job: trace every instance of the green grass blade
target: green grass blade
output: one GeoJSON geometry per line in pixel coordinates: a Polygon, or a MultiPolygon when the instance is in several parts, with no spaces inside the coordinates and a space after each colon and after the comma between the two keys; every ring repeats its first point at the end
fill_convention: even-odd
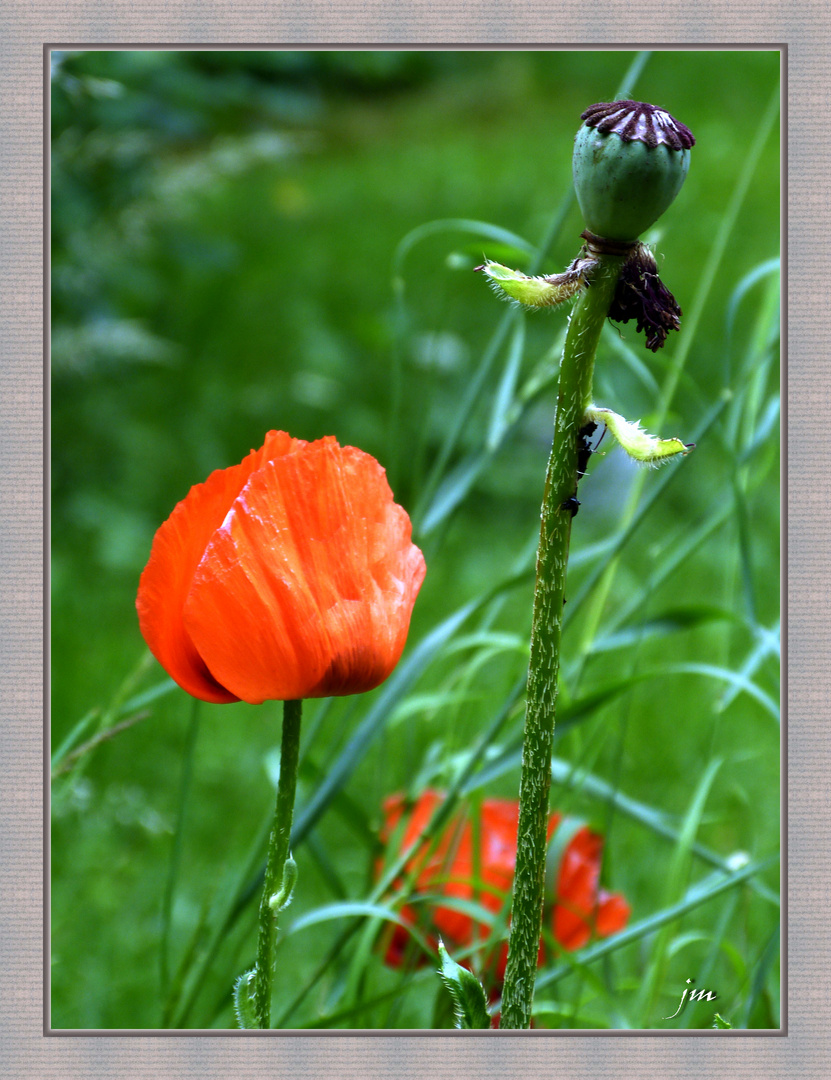
{"type": "Polygon", "coordinates": [[[467,383],[458,411],[441,447],[429,476],[426,481],[418,503],[413,514],[414,531],[418,534],[425,516],[465,428],[484,388],[496,358],[509,331],[515,315],[509,310],[498,323],[476,371],[467,383]]]}
{"type": "MultiPolygon", "coordinates": [[[[109,727],[103,728],[99,725],[99,730],[91,737],[65,754],[57,768],[52,771],[51,776],[52,781],[75,770],[79,765],[85,763],[89,758],[90,753],[101,744],[110,740],[136,724],[148,719],[151,715],[150,711],[146,710],[128,717],[109,727]]],[[[98,716],[94,710],[92,716],[98,716]]]]}
{"type": "MultiPolygon", "coordinates": [[[[775,658],[778,662],[780,655],[780,623],[778,619],[774,626],[768,630],[761,628],[757,628],[757,641],[739,670],[737,674],[741,680],[751,680],[764,662],[771,657],[775,658]]],[[[743,681],[738,681],[729,685],[717,703],[716,709],[721,712],[725,710],[742,690],[743,681]]]]}
{"type": "MultiPolygon", "coordinates": [[[[709,986],[719,955],[727,942],[728,934],[728,928],[738,906],[739,897],[735,892],[723,905],[723,909],[715,926],[711,938],[711,947],[703,965],[696,969],[696,981],[702,986],[709,986]]],[[[677,1029],[685,1029],[690,1026],[694,1017],[694,1011],[686,1008],[677,1019],[677,1029]]]]}
{"type": "Polygon", "coordinates": [[[729,345],[732,340],[739,307],[752,288],[759,282],[770,276],[779,276],[781,263],[780,257],[774,257],[759,264],[745,275],[733,291],[728,304],[726,316],[726,326],[729,355],[729,345]]]}
{"type": "Polygon", "coordinates": [[[405,928],[413,939],[417,942],[427,956],[432,958],[434,954],[433,950],[418,930],[387,906],[379,903],[348,901],[330,904],[313,909],[293,922],[285,931],[286,935],[291,935],[308,928],[325,922],[350,918],[363,917],[392,922],[405,928]]]}
{"type": "Polygon", "coordinates": [[[431,221],[418,226],[405,235],[399,243],[393,257],[393,280],[397,293],[404,290],[404,263],[408,254],[417,244],[430,237],[447,233],[461,232],[475,235],[515,250],[530,259],[536,254],[537,248],[524,238],[508,230],[488,222],[459,218],[450,218],[431,221]]]}
{"type": "Polygon", "coordinates": [[[667,608],[642,621],[633,623],[619,630],[604,635],[596,639],[592,645],[592,655],[630,647],[651,638],[665,636],[669,634],[691,630],[716,622],[740,622],[734,611],[716,605],[699,604],[667,608]]]}
{"type": "MultiPolygon", "coordinates": [[[[552,758],[552,783],[580,791],[585,795],[610,805],[631,819],[643,825],[657,835],[675,844],[680,842],[680,828],[665,811],[626,796],[606,781],[562,759],[552,758]]],[[[732,871],[730,860],[695,840],[689,850],[703,861],[726,872],[732,871]]],[[[751,883],[756,891],[775,906],[779,907],[779,898],[762,882],[754,878],[751,883]]]]}
{"type": "Polygon", "coordinates": [[[163,897],[160,942],[160,968],[161,992],[163,997],[167,997],[170,982],[169,961],[169,953],[173,898],[180,868],[185,816],[192,775],[196,741],[198,735],[200,703],[198,699],[193,699],[190,718],[186,735],[182,763],[180,786],[175,828],[166,883],[163,897]]]}
{"type": "Polygon", "coordinates": [[[419,536],[426,537],[453,512],[469,493],[477,479],[484,471],[491,459],[491,451],[479,450],[468,455],[449,471],[439,485],[429,506],[425,511],[419,527],[419,536]]]}
{"type": "Polygon", "coordinates": [[[780,111],[780,87],[777,86],[762,117],[751,145],[744,154],[743,167],[729,200],[719,220],[719,226],[700,280],[699,286],[670,368],[669,376],[663,387],[658,410],[658,427],[662,426],[670,409],[680,377],[684,367],[717,272],[735,228],[739,213],[746,198],[766,144],[772,132],[780,111]]]}
{"type": "Polygon", "coordinates": [[[750,520],[750,513],[745,493],[737,475],[734,473],[732,480],[735,514],[738,538],[738,559],[743,599],[746,618],[751,625],[755,627],[757,606],[752,569],[753,558],[752,547],[752,528],[750,520]]]}
{"type": "MultiPolygon", "coordinates": [[[[323,1015],[305,1023],[302,1029],[331,1029],[342,1026],[346,1020],[353,1021],[364,1012],[374,1010],[378,1005],[400,1002],[403,996],[409,988],[433,979],[435,974],[432,968],[408,973],[401,983],[391,990],[375,995],[359,1003],[323,1015]]],[[[285,1026],[278,1022],[277,1027],[285,1026]]],[[[349,1027],[355,1027],[352,1022],[349,1027]]]]}
{"type": "Polygon", "coordinates": [[[262,862],[267,841],[273,821],[273,809],[270,807],[262,822],[259,832],[252,842],[246,859],[240,869],[230,877],[233,886],[221,891],[210,919],[196,927],[172,984],[165,1008],[165,1026],[180,1028],[187,1024],[199,993],[222,945],[227,939],[250,898],[246,896],[250,880],[258,863],[262,862]],[[212,929],[207,932],[207,921],[211,923],[212,929]]]}
{"type": "Polygon", "coordinates": [[[124,703],[120,708],[119,712],[124,713],[145,707],[177,689],[178,686],[171,677],[166,679],[145,691],[134,696],[124,703]]]}
{"type": "MultiPolygon", "coordinates": [[[[681,831],[670,861],[665,887],[665,897],[668,905],[674,903],[676,898],[683,894],[684,883],[689,873],[692,846],[699,828],[709,794],[717,773],[723,763],[721,759],[714,759],[709,764],[700,779],[684,820],[681,831]]],[[[657,1015],[657,998],[665,979],[670,941],[670,926],[665,924],[658,934],[651,950],[648,969],[639,998],[640,1026],[649,1026],[649,1020],[657,1015]]]]}
{"type": "MultiPolygon", "coordinates": [[[[734,873],[725,875],[718,873],[712,878],[691,887],[682,901],[638,921],[612,937],[579,951],[575,956],[583,964],[593,963],[629,945],[640,941],[665,926],[686,915],[725,892],[761,873],[777,863],[779,855],[772,855],[763,860],[752,862],[734,873]]],[[[570,964],[561,964],[554,968],[540,973],[536,985],[538,990],[554,984],[572,972],[570,964]]]]}
{"type": "Polygon", "coordinates": [[[69,754],[76,749],[97,720],[100,714],[100,709],[94,708],[85,714],[73,727],[52,755],[50,762],[50,770],[53,776],[69,754]]]}
{"type": "Polygon", "coordinates": [[[755,967],[749,992],[744,1003],[742,1018],[742,1026],[747,1027],[750,1022],[753,1012],[763,993],[770,972],[779,954],[780,929],[778,925],[771,935],[755,967]]]}
{"type": "Polygon", "coordinates": [[[659,385],[649,368],[643,361],[625,341],[618,330],[607,324],[604,328],[602,339],[603,346],[622,360],[626,366],[644,388],[647,400],[652,401],[656,400],[660,391],[659,385]]]}
{"type": "Polygon", "coordinates": [[[780,711],[779,704],[754,683],[751,679],[742,673],[714,665],[690,662],[668,665],[664,670],[664,674],[690,674],[701,675],[731,684],[738,690],[747,694],[759,703],[771,716],[778,724],[780,717],[780,711]]]}
{"type": "Polygon", "coordinates": [[[493,450],[500,444],[509,425],[508,415],[514,402],[516,388],[525,345],[525,318],[517,312],[515,329],[508,350],[508,354],[501,378],[495,394],[486,441],[486,449],[493,450]]]}
{"type": "Polygon", "coordinates": [[[134,713],[135,707],[142,708],[142,702],[135,706],[135,699],[127,699],[155,661],[147,648],[141,655],[136,665],[125,677],[116,689],[106,707],[92,709],[75,725],[56,753],[52,762],[53,778],[80,767],[81,771],[89,763],[89,751],[151,714],[144,712],[134,713]],[[92,731],[92,735],[82,744],[78,746],[79,738],[92,731]],[[129,711],[134,714],[119,723],[115,721],[129,711]]]}

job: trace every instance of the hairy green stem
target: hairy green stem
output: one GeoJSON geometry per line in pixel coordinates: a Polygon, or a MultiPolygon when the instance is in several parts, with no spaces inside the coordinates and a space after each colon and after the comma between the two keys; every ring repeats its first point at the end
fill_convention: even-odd
{"type": "Polygon", "coordinates": [[[529,1028],[541,932],[552,752],[564,595],[572,516],[567,500],[577,493],[578,437],[585,411],[591,400],[593,370],[596,349],[624,258],[603,253],[589,287],[579,298],[571,314],[561,365],[553,442],[548,464],[541,515],[541,528],[537,562],[520,790],[517,861],[514,882],[509,949],[503,993],[500,1029],[529,1028]]]}
{"type": "Polygon", "coordinates": [[[255,1016],[258,1029],[270,1028],[274,948],[277,926],[276,919],[277,913],[270,905],[271,897],[281,889],[285,864],[289,856],[290,840],[298,770],[302,701],[284,701],[280,770],[273,826],[270,834],[264,888],[259,911],[259,933],[254,994],[255,1016]]]}

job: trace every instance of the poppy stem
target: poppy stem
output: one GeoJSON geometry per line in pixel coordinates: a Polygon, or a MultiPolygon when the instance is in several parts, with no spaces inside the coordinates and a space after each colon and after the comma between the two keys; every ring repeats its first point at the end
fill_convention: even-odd
{"type": "Polygon", "coordinates": [[[545,481],[537,562],[521,775],[517,857],[513,893],[509,950],[502,996],[500,1029],[522,1029],[530,1026],[541,933],[552,754],[564,595],[572,518],[576,509],[579,438],[585,412],[591,401],[595,352],[624,260],[621,255],[601,253],[589,287],[582,292],[571,314],[561,365],[552,445],[545,481]]]}
{"type": "Polygon", "coordinates": [[[290,887],[284,888],[296,872],[290,858],[290,840],[298,770],[302,700],[284,701],[280,769],[274,818],[269,840],[264,889],[259,911],[259,932],[254,991],[254,1010],[257,1028],[270,1029],[271,1019],[272,981],[278,912],[287,905],[290,895],[290,887]]]}

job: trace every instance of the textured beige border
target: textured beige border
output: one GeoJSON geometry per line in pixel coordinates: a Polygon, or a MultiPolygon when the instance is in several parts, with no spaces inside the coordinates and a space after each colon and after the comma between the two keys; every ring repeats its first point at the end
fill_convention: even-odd
{"type": "Polygon", "coordinates": [[[831,592],[831,560],[825,511],[831,489],[824,461],[831,456],[820,424],[831,386],[822,366],[829,352],[823,329],[825,246],[816,242],[829,218],[829,133],[822,110],[829,99],[829,21],[824,0],[797,0],[789,5],[731,4],[729,12],[706,0],[680,9],[666,2],[586,4],[577,0],[519,5],[463,0],[450,4],[383,5],[374,0],[309,0],[302,5],[157,1],[144,4],[74,0],[39,5],[7,0],[0,12],[0,231],[2,242],[0,269],[0,524],[3,540],[0,568],[0,768],[2,775],[0,849],[0,1075],[19,1078],[262,1077],[449,1078],[464,1070],[470,1077],[658,1077],[826,1077],[829,977],[826,963],[829,824],[826,803],[829,758],[824,707],[829,698],[827,597],[831,592]],[[42,856],[43,550],[42,56],[44,42],[272,45],[370,42],[374,45],[474,44],[480,47],[573,43],[590,48],[606,42],[633,49],[656,42],[670,47],[688,42],[788,44],[790,65],[789,124],[789,272],[790,582],[789,1024],[787,1037],[769,1038],[729,1032],[714,1036],[555,1037],[515,1036],[318,1036],[43,1036],[42,856]]]}

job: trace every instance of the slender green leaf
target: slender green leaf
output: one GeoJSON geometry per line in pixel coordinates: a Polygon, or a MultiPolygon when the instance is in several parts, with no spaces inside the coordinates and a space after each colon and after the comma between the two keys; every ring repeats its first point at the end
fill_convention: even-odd
{"type": "Polygon", "coordinates": [[[134,696],[124,703],[120,708],[120,713],[125,713],[137,709],[143,708],[162,697],[167,695],[176,690],[178,686],[173,679],[167,678],[154,686],[134,696]]]}
{"type": "MultiPolygon", "coordinates": [[[[776,624],[769,630],[757,627],[757,642],[742,665],[738,673],[742,680],[751,680],[764,662],[771,657],[778,659],[780,655],[780,625],[778,619],[776,624]]],[[[741,691],[742,683],[730,683],[717,704],[718,711],[724,711],[741,691]]]]}
{"type": "Polygon", "coordinates": [[[475,451],[467,456],[448,472],[438,487],[431,503],[424,513],[419,528],[419,536],[427,536],[463,501],[491,459],[491,453],[487,451],[475,451]]]}
{"type": "Polygon", "coordinates": [[[313,909],[297,919],[285,930],[287,937],[309,927],[330,921],[360,917],[369,917],[395,923],[405,928],[428,956],[434,956],[433,951],[419,931],[387,906],[377,903],[348,901],[334,903],[313,909]]]}
{"type": "Polygon", "coordinates": [[[739,306],[753,287],[758,283],[768,277],[774,276],[778,279],[780,273],[781,261],[779,257],[774,257],[757,265],[742,278],[731,294],[727,309],[726,320],[728,340],[732,337],[736,321],[739,306]]]}
{"type": "Polygon", "coordinates": [[[647,639],[692,629],[718,621],[733,622],[739,621],[734,611],[714,605],[699,604],[680,607],[668,608],[642,621],[625,628],[598,638],[592,643],[591,650],[593,654],[629,647],[647,639]]]}
{"type": "MultiPolygon", "coordinates": [[[[632,924],[612,937],[587,947],[574,955],[583,964],[592,963],[646,937],[740,884],[757,874],[761,873],[778,862],[778,855],[773,855],[763,860],[750,863],[735,873],[726,875],[719,873],[691,887],[682,901],[670,907],[662,909],[632,924]]],[[[570,964],[562,963],[558,967],[541,972],[537,979],[537,989],[542,989],[557,982],[572,971],[570,964]]]]}
{"type": "Polygon", "coordinates": [[[455,233],[471,233],[524,254],[530,258],[536,253],[536,247],[522,237],[508,230],[488,222],[459,218],[433,220],[418,226],[405,235],[398,245],[393,258],[393,266],[394,282],[397,289],[403,288],[403,265],[407,256],[414,246],[426,239],[437,235],[455,233]]]}
{"type": "Polygon", "coordinates": [[[63,764],[64,760],[81,742],[84,737],[90,730],[100,714],[100,710],[96,708],[91,710],[75,724],[65,738],[51,756],[50,767],[53,774],[57,771],[58,766],[63,764]]]}
{"type": "MultiPolygon", "coordinates": [[[[722,764],[721,759],[712,759],[701,776],[684,819],[678,842],[673,851],[664,886],[665,901],[669,906],[683,893],[683,886],[688,876],[692,849],[712,785],[722,764]]],[[[657,998],[666,973],[671,939],[669,925],[664,925],[656,936],[651,952],[648,973],[639,995],[639,1003],[643,1026],[651,1026],[650,1022],[656,1014],[657,998]]]]}
{"type": "Polygon", "coordinates": [[[495,394],[486,441],[486,449],[492,450],[499,446],[509,425],[508,414],[513,404],[525,343],[525,319],[518,313],[515,329],[508,350],[508,354],[503,373],[495,394]]]}
{"type": "Polygon", "coordinates": [[[487,997],[481,984],[471,972],[454,961],[440,940],[439,945],[439,953],[441,964],[439,974],[453,1001],[455,1022],[455,1027],[459,1029],[490,1029],[490,1018],[487,1008],[487,997]]]}
{"type": "Polygon", "coordinates": [[[169,954],[173,901],[181,862],[181,858],[185,817],[190,789],[199,723],[200,701],[194,698],[185,739],[176,820],[166,883],[162,904],[162,925],[160,939],[160,966],[162,995],[167,995],[170,981],[169,964],[169,954]]]}
{"type": "Polygon", "coordinates": [[[778,957],[779,949],[780,929],[778,925],[769,938],[754,969],[750,990],[744,1002],[742,1021],[742,1026],[747,1028],[754,1010],[762,995],[769,974],[778,957]]]}
{"type": "Polygon", "coordinates": [[[739,672],[709,664],[688,662],[679,664],[669,664],[664,670],[664,674],[694,674],[701,675],[734,685],[740,691],[746,693],[753,698],[779,723],[780,712],[778,703],[756,685],[751,679],[739,672]]]}

